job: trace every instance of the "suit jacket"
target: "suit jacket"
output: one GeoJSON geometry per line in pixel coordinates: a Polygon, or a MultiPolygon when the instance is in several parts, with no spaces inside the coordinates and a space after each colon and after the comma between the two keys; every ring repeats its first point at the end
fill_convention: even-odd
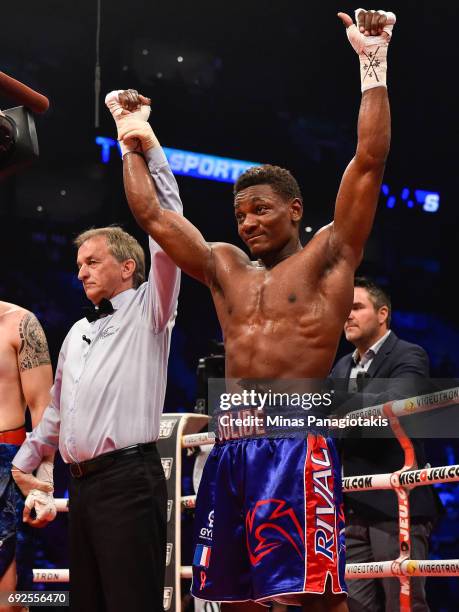
{"type": "MultiPolygon", "coordinates": [[[[401,340],[391,331],[371,363],[366,375],[364,390],[366,398],[373,399],[365,405],[375,405],[394,398],[395,395],[407,397],[420,394],[420,387],[429,377],[429,362],[427,354],[420,346],[401,340]],[[392,379],[392,381],[381,381],[376,379],[392,379]]],[[[373,438],[345,438],[342,442],[342,458],[344,475],[348,476],[392,472],[402,468],[404,461],[404,454],[398,441],[393,438],[373,438]]],[[[346,493],[344,497],[346,513],[373,520],[389,520],[398,518],[398,506],[395,491],[377,491],[346,493]]],[[[431,486],[419,486],[410,492],[410,512],[415,521],[434,520],[438,515],[441,505],[438,497],[431,486]]],[[[351,370],[354,364],[351,353],[338,360],[331,373],[331,377],[339,388],[347,387],[351,370]]],[[[412,438],[419,468],[424,467],[426,463],[423,440],[412,438]]]]}

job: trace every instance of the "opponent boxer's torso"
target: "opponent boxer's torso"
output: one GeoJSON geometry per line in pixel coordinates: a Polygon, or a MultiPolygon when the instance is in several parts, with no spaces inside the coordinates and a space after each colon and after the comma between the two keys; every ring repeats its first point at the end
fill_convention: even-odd
{"type": "Polygon", "coordinates": [[[16,345],[18,338],[20,320],[26,311],[12,304],[0,301],[0,431],[17,428],[24,423],[25,401],[22,390],[18,366],[17,351],[16,345]]]}
{"type": "Polygon", "coordinates": [[[238,249],[216,255],[216,282],[211,288],[224,337],[226,354],[226,375],[231,378],[323,378],[328,375],[332,365],[343,326],[352,306],[353,288],[353,270],[346,261],[342,260],[331,263],[327,256],[324,237],[313,239],[306,247],[269,269],[255,265],[238,249]]]}

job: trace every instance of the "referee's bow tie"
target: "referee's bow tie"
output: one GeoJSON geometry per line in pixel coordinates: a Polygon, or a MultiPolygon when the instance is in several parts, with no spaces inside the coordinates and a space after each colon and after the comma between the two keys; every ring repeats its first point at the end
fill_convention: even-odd
{"type": "Polygon", "coordinates": [[[114,313],[114,309],[111,302],[107,299],[103,298],[97,307],[91,304],[90,306],[83,308],[84,315],[90,323],[106,315],[114,313]]]}

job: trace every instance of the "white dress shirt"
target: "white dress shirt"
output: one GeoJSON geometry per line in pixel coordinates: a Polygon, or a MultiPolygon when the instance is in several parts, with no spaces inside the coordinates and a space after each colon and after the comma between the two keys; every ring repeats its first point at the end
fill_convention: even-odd
{"type": "Polygon", "coordinates": [[[367,372],[374,358],[389,335],[391,330],[388,330],[382,337],[367,350],[361,358],[358,349],[353,352],[352,357],[354,365],[351,370],[349,377],[349,382],[348,389],[351,393],[357,391],[357,380],[358,376],[367,372]]]}
{"type": "MultiPolygon", "coordinates": [[[[167,364],[180,284],[180,271],[159,246],[149,237],[151,264],[148,280],[137,289],[129,289],[112,298],[114,313],[90,323],[86,318],[75,323],[65,339],[60,352],[52,394],[52,400],[38,426],[31,432],[13,460],[13,464],[25,472],[31,472],[40,464],[42,457],[58,447],[65,462],[81,462],[113,450],[139,443],[151,442],[158,438],[167,378],[167,364]]],[[[177,184],[161,148],[150,149],[146,156],[162,207],[182,213],[177,184]]]]}

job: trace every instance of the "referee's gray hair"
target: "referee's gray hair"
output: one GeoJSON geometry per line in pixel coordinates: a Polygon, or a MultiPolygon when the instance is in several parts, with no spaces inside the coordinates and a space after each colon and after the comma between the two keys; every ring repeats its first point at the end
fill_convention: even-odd
{"type": "Polygon", "coordinates": [[[74,240],[75,246],[79,249],[83,243],[92,238],[99,236],[105,236],[110,253],[120,262],[126,261],[128,259],[133,259],[136,265],[133,277],[133,288],[137,288],[145,281],[145,255],[141,246],[137,240],[118,226],[107,226],[109,227],[93,228],[89,229],[79,234],[74,240]]]}

